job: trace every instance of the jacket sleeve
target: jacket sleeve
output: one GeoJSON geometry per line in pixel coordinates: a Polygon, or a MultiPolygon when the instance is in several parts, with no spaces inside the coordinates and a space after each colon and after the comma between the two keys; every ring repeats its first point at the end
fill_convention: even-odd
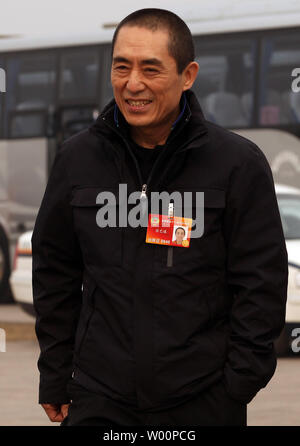
{"type": "Polygon", "coordinates": [[[233,292],[234,297],[230,320],[230,328],[229,349],[224,371],[224,378],[228,393],[234,398],[244,403],[249,403],[259,390],[266,386],[276,370],[276,354],[274,348],[274,340],[280,335],[285,323],[285,312],[288,278],[288,260],[285,241],[277,201],[272,173],[266,157],[260,149],[249,141],[250,151],[240,167],[233,171],[231,176],[224,218],[224,235],[227,251],[227,281],[233,292]]]}
{"type": "Polygon", "coordinates": [[[80,248],[73,228],[72,211],[70,204],[70,188],[67,175],[66,150],[61,148],[55,158],[36,220],[31,240],[32,244],[32,275],[33,301],[36,314],[36,323],[35,328],[40,347],[40,355],[38,361],[38,368],[40,372],[39,403],[68,403],[69,399],[66,389],[66,385],[71,376],[74,338],[82,300],[82,281],[83,265],[80,248]]]}

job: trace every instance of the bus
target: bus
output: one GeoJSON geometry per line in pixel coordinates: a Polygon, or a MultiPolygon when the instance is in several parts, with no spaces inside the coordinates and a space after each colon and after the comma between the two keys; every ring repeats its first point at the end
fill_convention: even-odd
{"type": "MultiPolygon", "coordinates": [[[[0,68],[6,73],[6,91],[0,94],[0,302],[10,301],[12,297],[9,288],[9,275],[11,270],[16,241],[22,232],[32,229],[45,189],[49,171],[57,150],[65,139],[85,128],[95,120],[103,107],[113,96],[110,83],[111,41],[116,24],[115,13],[112,9],[112,20],[103,22],[101,28],[82,35],[67,35],[53,34],[36,37],[28,35],[24,36],[0,38],[0,68]]],[[[275,182],[300,188],[300,4],[298,0],[274,1],[240,1],[226,0],[214,3],[213,7],[203,6],[199,2],[182,6],[182,2],[174,1],[170,9],[181,16],[191,29],[195,41],[196,59],[200,66],[199,74],[193,87],[206,118],[252,140],[264,151],[272,169],[275,182]]],[[[143,6],[142,2],[136,2],[136,9],[131,1],[128,13],[143,6]]]]}

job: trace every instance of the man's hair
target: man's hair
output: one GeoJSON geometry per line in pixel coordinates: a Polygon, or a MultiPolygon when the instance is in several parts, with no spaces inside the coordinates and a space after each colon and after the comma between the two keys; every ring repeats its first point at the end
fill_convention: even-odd
{"type": "Polygon", "coordinates": [[[136,26],[145,28],[152,31],[161,30],[165,30],[169,32],[169,40],[168,49],[169,53],[176,61],[178,74],[181,74],[186,66],[195,59],[195,53],[193,39],[190,31],[187,25],[182,19],[172,12],[167,10],[155,8],[146,8],[135,11],[123,19],[118,25],[114,33],[112,41],[112,47],[111,54],[113,54],[115,43],[120,29],[124,26],[136,26]]]}
{"type": "Polygon", "coordinates": [[[184,232],[185,235],[185,229],[182,227],[177,227],[175,231],[175,235],[177,231],[177,230],[182,229],[184,232]]]}

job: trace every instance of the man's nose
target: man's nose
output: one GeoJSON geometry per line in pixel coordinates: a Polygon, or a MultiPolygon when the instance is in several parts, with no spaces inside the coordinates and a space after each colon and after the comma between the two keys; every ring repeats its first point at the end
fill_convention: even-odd
{"type": "Polygon", "coordinates": [[[132,70],[129,76],[126,87],[131,93],[136,93],[142,91],[145,87],[142,81],[142,79],[138,71],[132,70]]]}

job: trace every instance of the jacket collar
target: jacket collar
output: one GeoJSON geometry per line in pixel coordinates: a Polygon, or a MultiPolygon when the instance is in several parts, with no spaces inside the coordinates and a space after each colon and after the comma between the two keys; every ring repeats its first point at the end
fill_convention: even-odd
{"type": "MultiPolygon", "coordinates": [[[[166,143],[168,144],[176,142],[176,152],[187,150],[200,147],[209,140],[208,135],[208,131],[205,122],[206,122],[200,105],[194,92],[187,90],[181,99],[181,114],[173,124],[170,134],[166,143]],[[202,143],[200,144],[199,137],[202,143]]],[[[103,109],[101,113],[93,124],[91,124],[90,129],[93,133],[100,134],[107,134],[113,131],[120,136],[130,140],[129,126],[124,117],[118,108],[115,99],[112,99],[103,109]]]]}

